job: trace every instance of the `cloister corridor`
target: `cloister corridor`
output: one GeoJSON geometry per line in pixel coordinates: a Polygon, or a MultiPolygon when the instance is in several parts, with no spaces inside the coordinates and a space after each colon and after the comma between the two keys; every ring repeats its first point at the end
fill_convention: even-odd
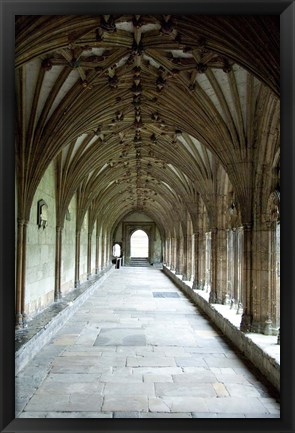
{"type": "Polygon", "coordinates": [[[240,418],[280,418],[280,407],[277,394],[258,372],[208,319],[196,305],[159,269],[151,267],[130,267],[112,268],[104,279],[94,283],[90,294],[52,337],[16,375],[16,417],[23,418],[240,418]]]}

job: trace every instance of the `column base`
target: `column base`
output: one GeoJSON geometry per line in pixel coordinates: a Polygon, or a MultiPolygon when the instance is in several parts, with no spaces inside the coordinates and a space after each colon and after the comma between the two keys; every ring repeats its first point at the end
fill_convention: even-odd
{"type": "Polygon", "coordinates": [[[79,280],[74,282],[76,283],[74,284],[75,288],[79,288],[80,286],[80,281],[79,280]]]}
{"type": "Polygon", "coordinates": [[[244,313],[243,312],[240,326],[240,330],[243,332],[252,332],[252,319],[253,321],[252,315],[244,313]]]}
{"type": "Polygon", "coordinates": [[[17,313],[15,319],[15,326],[16,330],[22,329],[23,328],[23,324],[22,315],[21,313],[17,313]]]}
{"type": "Polygon", "coordinates": [[[57,293],[56,293],[54,297],[54,301],[56,302],[60,301],[61,297],[62,297],[60,292],[59,292],[57,293]]]}
{"type": "Polygon", "coordinates": [[[209,297],[209,303],[216,304],[223,304],[222,299],[221,299],[216,295],[217,294],[211,291],[209,297]]]}

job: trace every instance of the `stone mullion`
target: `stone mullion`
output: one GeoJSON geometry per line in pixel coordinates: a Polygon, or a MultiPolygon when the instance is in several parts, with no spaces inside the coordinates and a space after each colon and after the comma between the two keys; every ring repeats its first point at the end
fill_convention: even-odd
{"type": "Polygon", "coordinates": [[[57,301],[61,298],[61,269],[62,247],[62,227],[60,226],[56,226],[56,239],[55,260],[55,285],[54,296],[54,300],[57,301]]]}
{"type": "Polygon", "coordinates": [[[88,236],[87,253],[87,279],[90,279],[91,275],[91,268],[92,248],[92,233],[88,232],[88,236]]]}
{"type": "Polygon", "coordinates": [[[75,286],[76,288],[80,286],[80,279],[79,281],[80,275],[80,241],[81,233],[80,231],[76,231],[76,235],[75,252],[75,286]]]}

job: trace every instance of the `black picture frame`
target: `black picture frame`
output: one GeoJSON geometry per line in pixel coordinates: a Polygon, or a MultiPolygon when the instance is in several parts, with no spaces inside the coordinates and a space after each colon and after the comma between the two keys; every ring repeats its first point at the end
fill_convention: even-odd
{"type": "Polygon", "coordinates": [[[294,145],[294,88],[295,6],[293,1],[268,0],[252,1],[235,1],[211,0],[179,2],[175,1],[115,1],[101,2],[97,0],[83,2],[79,1],[40,1],[36,0],[28,1],[0,0],[1,36],[1,120],[0,173],[0,247],[1,251],[0,270],[0,319],[1,323],[0,352],[0,432],[13,432],[112,432],[127,431],[156,433],[161,431],[178,432],[220,432],[224,431],[245,432],[295,432],[294,413],[294,374],[293,370],[294,354],[294,295],[295,281],[294,276],[295,264],[293,223],[294,219],[294,186],[295,182],[294,145]],[[15,248],[15,167],[14,122],[15,103],[14,84],[14,15],[43,15],[124,13],[128,12],[142,14],[185,14],[244,15],[279,15],[281,24],[281,201],[281,365],[281,419],[91,419],[14,419],[14,312],[15,248]]]}

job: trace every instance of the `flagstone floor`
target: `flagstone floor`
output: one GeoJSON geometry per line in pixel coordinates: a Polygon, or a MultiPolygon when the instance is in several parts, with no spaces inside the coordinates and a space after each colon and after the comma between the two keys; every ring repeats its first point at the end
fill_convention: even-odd
{"type": "Polygon", "coordinates": [[[152,417],[167,418],[280,418],[280,406],[278,398],[262,377],[222,336],[201,313],[161,271],[150,268],[140,268],[122,267],[111,274],[84,303],[79,310],[27,365],[16,377],[16,417],[25,418],[148,418],[152,417]]]}

